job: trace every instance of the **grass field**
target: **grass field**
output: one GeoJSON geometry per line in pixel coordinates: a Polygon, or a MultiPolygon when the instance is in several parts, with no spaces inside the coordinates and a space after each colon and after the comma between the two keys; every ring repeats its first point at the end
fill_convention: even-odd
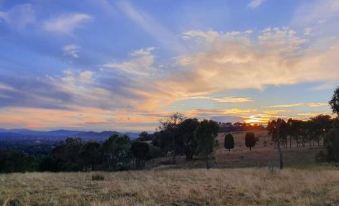
{"type": "Polygon", "coordinates": [[[339,206],[339,170],[332,166],[316,163],[313,156],[322,148],[288,148],[283,150],[286,168],[282,171],[268,168],[276,163],[278,159],[276,150],[270,140],[265,131],[257,131],[256,134],[260,139],[256,146],[250,151],[244,146],[244,132],[234,133],[236,148],[230,152],[223,149],[223,133],[218,136],[219,144],[215,153],[215,160],[211,160],[214,169],[204,169],[205,163],[199,160],[188,162],[184,161],[184,157],[178,157],[177,165],[159,165],[156,160],[149,163],[149,170],[139,171],[114,172],[68,173],[42,173],[4,174],[0,175],[0,206],[11,205],[68,205],[72,206],[83,205],[205,205],[332,205],[339,206]],[[92,175],[99,175],[104,180],[92,180],[92,175]]]}
{"type": "Polygon", "coordinates": [[[8,203],[21,203],[17,205],[109,205],[339,205],[339,171],[332,169],[311,170],[290,169],[272,172],[265,168],[243,168],[241,169],[191,169],[157,170],[109,173],[102,172],[98,173],[43,173],[9,174],[0,176],[0,205],[11,205],[8,203]],[[101,181],[92,181],[92,174],[99,174],[105,178],[101,181]]]}

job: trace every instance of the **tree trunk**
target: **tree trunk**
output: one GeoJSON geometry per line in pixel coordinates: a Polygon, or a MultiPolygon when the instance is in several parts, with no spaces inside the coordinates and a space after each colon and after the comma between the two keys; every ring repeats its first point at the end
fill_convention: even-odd
{"type": "Polygon", "coordinates": [[[206,159],[206,169],[209,169],[210,168],[209,163],[209,159],[207,154],[206,159]]]}
{"type": "Polygon", "coordinates": [[[278,136],[277,134],[278,138],[278,142],[276,143],[278,143],[277,147],[278,145],[279,158],[279,162],[280,170],[284,169],[283,168],[283,157],[280,145],[280,138],[281,140],[280,133],[280,125],[278,125],[278,132],[277,130],[278,136]]]}

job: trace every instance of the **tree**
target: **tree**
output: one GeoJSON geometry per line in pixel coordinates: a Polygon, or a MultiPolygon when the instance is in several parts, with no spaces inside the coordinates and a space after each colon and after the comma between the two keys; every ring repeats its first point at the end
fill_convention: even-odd
{"type": "Polygon", "coordinates": [[[124,169],[128,168],[131,158],[131,150],[130,152],[131,143],[127,135],[122,136],[115,134],[112,136],[103,143],[103,150],[106,161],[109,169],[121,170],[124,169]]]}
{"type": "Polygon", "coordinates": [[[52,151],[52,157],[55,158],[58,164],[58,170],[65,171],[77,171],[81,170],[80,151],[83,145],[82,139],[78,138],[67,138],[63,143],[55,147],[52,151]]]}
{"type": "Polygon", "coordinates": [[[226,136],[225,134],[224,145],[225,149],[229,149],[227,150],[231,151],[229,150],[234,148],[234,138],[232,134],[227,134],[226,136]]]}
{"type": "Polygon", "coordinates": [[[327,155],[328,161],[330,161],[339,162],[339,128],[333,128],[326,136],[326,143],[327,155]]]}
{"type": "Polygon", "coordinates": [[[152,135],[149,134],[145,131],[144,131],[140,133],[138,139],[140,141],[145,141],[152,140],[152,135]]]}
{"type": "Polygon", "coordinates": [[[319,147],[320,145],[320,140],[324,138],[324,136],[328,133],[331,128],[332,122],[331,116],[327,115],[317,115],[319,116],[312,117],[310,121],[311,121],[311,127],[313,138],[311,139],[315,139],[317,142],[319,147]]]}
{"type": "Polygon", "coordinates": [[[333,96],[332,97],[332,98],[329,103],[332,109],[333,113],[336,113],[338,116],[339,118],[339,86],[334,92],[333,96]]]}
{"type": "Polygon", "coordinates": [[[216,137],[218,133],[219,126],[218,125],[215,121],[209,120],[203,120],[199,125],[195,132],[195,134],[197,141],[197,148],[198,154],[199,154],[205,159],[206,163],[206,168],[209,169],[209,155],[214,152],[214,148],[216,144],[216,137]]]}
{"type": "Polygon", "coordinates": [[[99,143],[92,141],[88,142],[86,142],[82,147],[79,155],[82,163],[86,169],[88,168],[92,170],[96,164],[100,163],[101,161],[101,153],[100,149],[101,147],[99,143]]]}
{"type": "Polygon", "coordinates": [[[143,168],[144,166],[145,160],[147,159],[150,148],[148,143],[139,141],[136,141],[132,143],[131,150],[133,155],[136,159],[136,167],[139,168],[143,168]]]}
{"type": "Polygon", "coordinates": [[[178,130],[178,128],[180,124],[185,118],[183,114],[179,113],[174,113],[167,118],[163,120],[160,121],[160,130],[164,132],[159,134],[163,134],[163,137],[168,138],[169,138],[169,143],[171,143],[167,146],[169,150],[173,154],[172,158],[172,162],[176,164],[176,155],[181,152],[182,152],[181,141],[178,130]]]}
{"type": "Polygon", "coordinates": [[[254,133],[252,132],[247,132],[245,136],[245,143],[246,147],[249,147],[251,151],[251,148],[255,146],[256,142],[257,141],[254,133]]]}
{"type": "Polygon", "coordinates": [[[287,123],[282,119],[277,119],[276,121],[274,120],[268,123],[268,126],[269,134],[273,135],[272,136],[272,140],[276,142],[278,150],[279,155],[279,159],[280,169],[283,169],[283,156],[281,148],[281,142],[286,140],[288,132],[288,130],[287,123]]]}
{"type": "Polygon", "coordinates": [[[179,132],[179,134],[176,141],[177,142],[176,146],[181,148],[176,150],[178,150],[182,149],[184,154],[186,155],[186,160],[192,160],[195,152],[197,148],[197,141],[194,134],[195,130],[197,129],[199,125],[199,121],[198,120],[194,118],[194,119],[189,118],[180,123],[178,128],[179,132]]]}

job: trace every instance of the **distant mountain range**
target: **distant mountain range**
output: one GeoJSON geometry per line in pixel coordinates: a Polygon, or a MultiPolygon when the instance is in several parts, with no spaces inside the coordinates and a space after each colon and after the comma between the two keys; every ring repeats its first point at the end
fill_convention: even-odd
{"type": "Polygon", "coordinates": [[[130,139],[134,139],[138,137],[138,133],[129,132],[125,133],[121,133],[114,131],[104,131],[100,132],[88,131],[63,130],[45,131],[40,131],[25,129],[1,129],[0,127],[0,139],[4,139],[10,140],[8,139],[15,140],[13,139],[20,140],[18,139],[27,140],[46,140],[57,141],[66,139],[68,137],[77,137],[81,138],[85,140],[97,140],[99,141],[104,140],[108,138],[114,134],[126,134],[130,139]]]}

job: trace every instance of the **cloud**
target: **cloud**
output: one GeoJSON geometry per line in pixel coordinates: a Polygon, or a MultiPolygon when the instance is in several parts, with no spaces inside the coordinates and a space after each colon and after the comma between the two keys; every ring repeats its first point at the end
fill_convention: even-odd
{"type": "Polygon", "coordinates": [[[191,96],[186,99],[193,100],[208,100],[220,103],[244,103],[251,102],[254,100],[248,97],[219,97],[201,96],[191,96]]]}
{"type": "Polygon", "coordinates": [[[18,107],[25,107],[54,108],[58,109],[62,108],[66,108],[71,101],[71,97],[68,93],[61,90],[61,89],[47,81],[38,78],[18,77],[20,76],[13,77],[9,77],[4,75],[0,77],[0,108],[3,108],[11,106],[18,107]]]}
{"type": "Polygon", "coordinates": [[[35,13],[35,12],[31,4],[20,4],[22,5],[17,5],[7,11],[0,11],[0,23],[1,21],[1,20],[13,27],[19,29],[25,28],[27,25],[34,24],[36,20],[35,13]]]}
{"type": "Polygon", "coordinates": [[[67,44],[69,45],[65,45],[63,48],[63,52],[65,56],[67,56],[77,59],[75,58],[79,58],[79,51],[80,47],[74,44],[67,44]]]}
{"type": "Polygon", "coordinates": [[[117,6],[129,19],[139,26],[161,44],[166,48],[180,53],[184,51],[186,51],[185,50],[184,46],[180,43],[180,39],[167,28],[160,23],[154,18],[150,15],[144,11],[139,10],[133,6],[130,2],[126,1],[118,1],[117,6]]]}
{"type": "Polygon", "coordinates": [[[243,32],[227,32],[225,33],[213,31],[195,31],[185,32],[183,35],[187,42],[197,46],[195,52],[181,56],[177,62],[184,68],[180,71],[182,75],[174,75],[164,80],[166,85],[171,85],[173,91],[184,93],[207,92],[214,92],[235,89],[245,89],[249,88],[262,89],[267,86],[272,85],[287,85],[305,82],[326,81],[335,80],[339,78],[339,63],[335,56],[339,54],[339,42],[333,41],[331,48],[322,48],[314,47],[303,34],[299,35],[294,30],[287,28],[268,28],[256,35],[249,31],[243,32]]]}
{"type": "Polygon", "coordinates": [[[298,8],[296,9],[293,20],[292,19],[292,24],[297,25],[305,25],[303,26],[312,25],[323,24],[338,18],[339,16],[338,11],[339,13],[339,1],[337,0],[318,0],[314,1],[307,1],[298,8]]]}
{"type": "Polygon", "coordinates": [[[299,103],[287,104],[277,105],[269,106],[272,108],[283,108],[300,107],[323,107],[328,106],[328,103],[326,102],[312,102],[308,103],[299,103]]]}
{"type": "Polygon", "coordinates": [[[73,13],[71,14],[65,14],[48,20],[44,22],[43,23],[43,27],[46,31],[58,33],[63,34],[72,34],[76,29],[80,28],[86,23],[87,23],[93,19],[90,15],[81,13],[73,13]]]}
{"type": "Polygon", "coordinates": [[[150,48],[147,48],[136,50],[130,53],[129,55],[131,59],[130,59],[126,61],[114,63],[108,63],[103,65],[103,67],[107,68],[116,69],[131,75],[137,75],[146,76],[151,74],[155,70],[154,65],[155,58],[153,54],[152,53],[154,49],[153,47],[148,47],[150,48]]]}
{"type": "Polygon", "coordinates": [[[252,8],[253,9],[258,7],[263,4],[266,0],[251,0],[249,4],[248,3],[248,7],[252,8]]]}

